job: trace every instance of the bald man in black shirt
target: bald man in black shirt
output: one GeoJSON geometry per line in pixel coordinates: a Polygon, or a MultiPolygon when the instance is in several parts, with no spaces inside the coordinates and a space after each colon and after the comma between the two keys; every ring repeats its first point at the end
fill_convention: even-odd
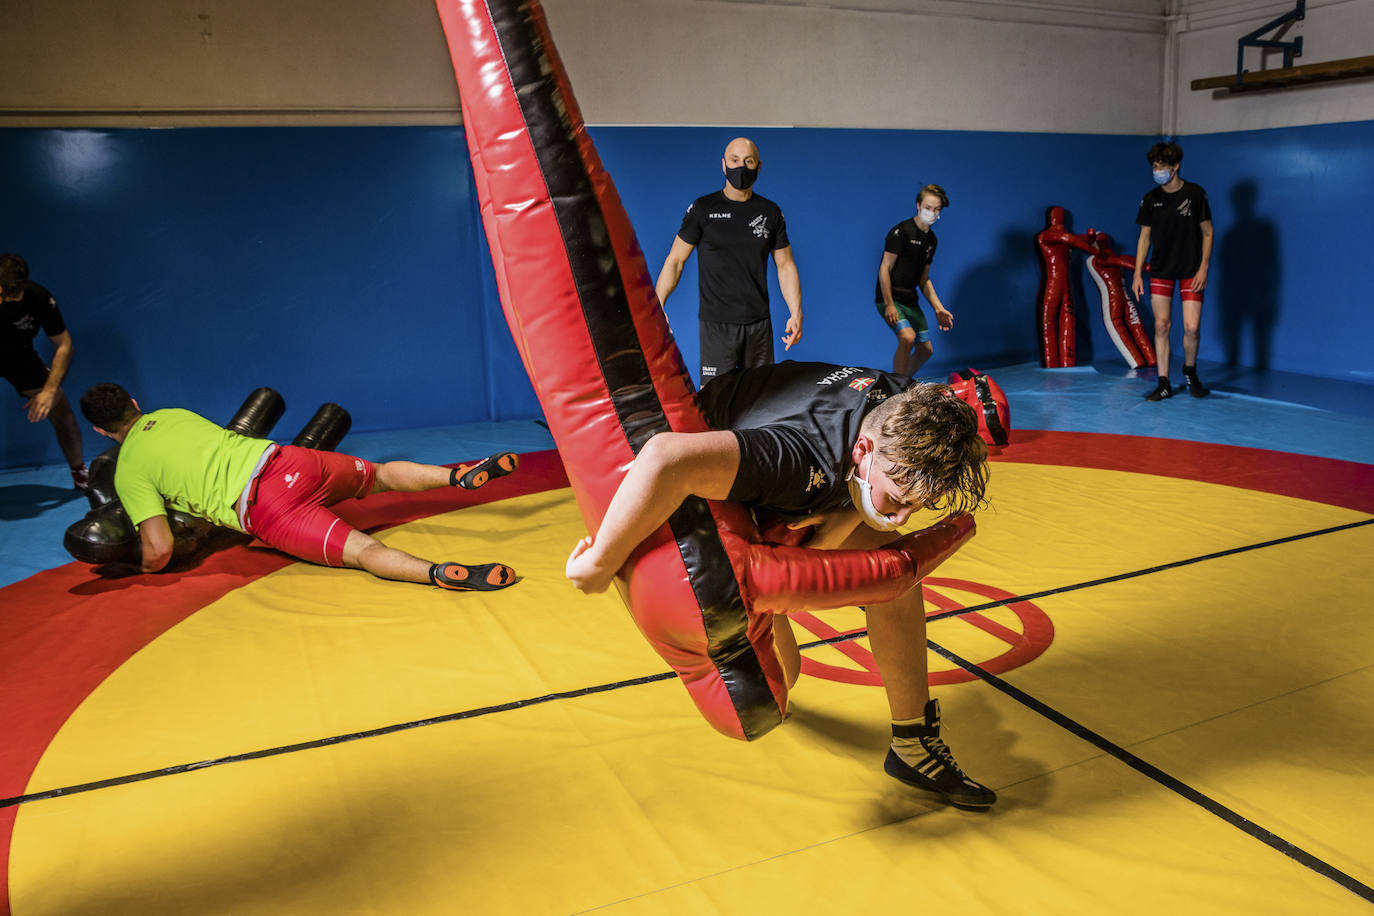
{"type": "Polygon", "coordinates": [[[743,137],[731,140],[721,161],[726,180],[723,190],[698,198],[687,210],[656,283],[656,294],[665,307],[692,252],[698,249],[699,307],[701,367],[700,384],[733,368],[768,365],[774,362],[766,269],[767,256],[771,253],[776,266],[779,285],[790,313],[782,339],[787,350],[802,337],[801,287],[780,207],[752,190],[761,165],[756,144],[743,137]]]}

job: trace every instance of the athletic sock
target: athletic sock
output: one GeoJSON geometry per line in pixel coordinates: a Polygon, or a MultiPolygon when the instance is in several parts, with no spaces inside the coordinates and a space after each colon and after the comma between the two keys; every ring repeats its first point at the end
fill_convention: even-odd
{"type": "Polygon", "coordinates": [[[908,766],[915,766],[925,760],[929,756],[927,750],[920,742],[919,737],[899,737],[900,732],[910,735],[912,727],[924,729],[927,725],[927,718],[924,715],[907,719],[892,719],[893,734],[891,745],[892,749],[908,766]]]}

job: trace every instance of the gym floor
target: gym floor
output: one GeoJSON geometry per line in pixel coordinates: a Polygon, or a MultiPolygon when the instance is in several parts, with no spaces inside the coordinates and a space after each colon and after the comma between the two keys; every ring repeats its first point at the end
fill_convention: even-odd
{"type": "Polygon", "coordinates": [[[754,744],[729,741],[707,727],[612,594],[584,597],[562,579],[563,560],[584,529],[546,431],[532,422],[349,436],[340,449],[369,457],[455,463],[507,448],[523,453],[521,470],[474,493],[388,494],[349,505],[349,517],[390,543],[431,559],[510,562],[523,580],[501,593],[461,595],[292,562],[273,551],[230,546],[179,572],[105,580],[63,553],[60,534],[88,508],[65,488],[65,467],[0,474],[0,705],[6,719],[0,751],[0,907],[16,914],[279,913],[845,913],[913,906],[983,913],[1358,913],[1374,904],[1374,638],[1365,616],[1374,603],[1374,387],[1202,365],[1214,395],[1145,404],[1152,381],[1107,364],[1062,370],[991,368],[1012,404],[1013,443],[994,456],[991,509],[980,515],[978,535],[926,582],[933,692],[942,702],[948,740],[962,766],[1001,796],[991,812],[955,810],[884,776],[887,716],[856,608],[797,618],[814,637],[786,724],[754,744]]]}

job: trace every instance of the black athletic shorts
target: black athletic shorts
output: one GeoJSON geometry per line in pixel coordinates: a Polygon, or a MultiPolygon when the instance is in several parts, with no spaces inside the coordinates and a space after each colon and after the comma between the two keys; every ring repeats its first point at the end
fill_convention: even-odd
{"type": "Polygon", "coordinates": [[[700,384],[736,368],[750,368],[774,364],[772,318],[766,318],[759,321],[743,325],[700,321],[700,351],[701,369],[700,384]]]}
{"type": "Polygon", "coordinates": [[[21,396],[28,392],[34,392],[42,388],[47,382],[49,370],[35,350],[29,349],[3,358],[3,366],[4,376],[21,396]]]}

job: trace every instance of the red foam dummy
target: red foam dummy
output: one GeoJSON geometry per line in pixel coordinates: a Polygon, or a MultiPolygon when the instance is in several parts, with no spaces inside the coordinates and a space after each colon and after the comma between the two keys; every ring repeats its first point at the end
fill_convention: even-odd
{"type": "Polygon", "coordinates": [[[1106,233],[1098,232],[1093,235],[1098,250],[1088,260],[1088,267],[1100,294],[1103,320],[1108,333],[1121,355],[1132,368],[1148,367],[1156,364],[1153,342],[1145,331],[1135,304],[1127,293],[1122,276],[1123,270],[1135,271],[1135,258],[1117,253],[1113,247],[1111,239],[1106,233]]]}
{"type": "Polygon", "coordinates": [[[1076,327],[1075,307],[1069,280],[1069,254],[1072,247],[1090,254],[1095,252],[1089,236],[1075,234],[1067,231],[1065,209],[1055,205],[1047,211],[1047,227],[1036,235],[1037,249],[1041,258],[1043,274],[1037,319],[1039,328],[1042,365],[1048,368],[1068,367],[1076,365],[1075,343],[1076,327]]]}
{"type": "MultiPolygon", "coordinates": [[[[474,177],[503,309],[552,432],[586,525],[595,532],[631,461],[652,435],[662,431],[699,432],[707,429],[628,218],[588,135],[538,2],[534,0],[436,0],[457,77],[474,177]]],[[[770,613],[795,581],[772,574],[780,560],[760,540],[749,515],[741,506],[690,498],[634,553],[617,581],[640,631],[678,674],[704,717],[721,732],[736,738],[754,739],[782,722],[787,689],[773,648],[770,613]]],[[[920,578],[916,555],[939,554],[945,542],[932,535],[899,549],[871,552],[859,562],[812,549],[786,555],[785,563],[819,570],[805,608],[846,606],[881,582],[888,588],[909,588],[920,578]]]]}
{"type": "Polygon", "coordinates": [[[1005,446],[1009,443],[1011,427],[1010,418],[1010,406],[1003,390],[992,377],[975,369],[964,369],[950,374],[948,381],[955,395],[973,407],[978,417],[979,435],[989,445],[1005,446]]]}

